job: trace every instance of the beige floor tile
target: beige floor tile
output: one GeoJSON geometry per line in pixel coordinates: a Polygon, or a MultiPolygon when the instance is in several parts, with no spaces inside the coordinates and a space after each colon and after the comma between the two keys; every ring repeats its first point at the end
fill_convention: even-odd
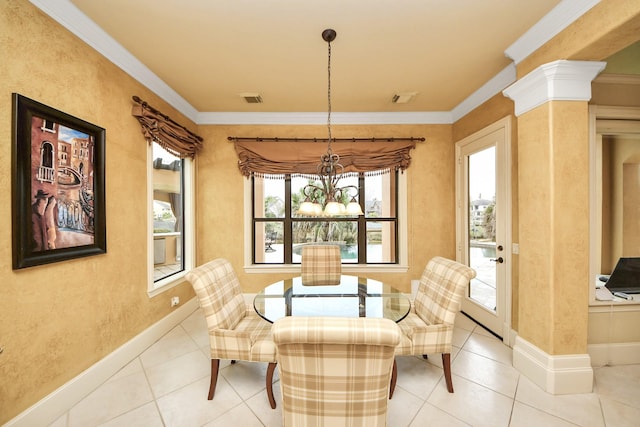
{"type": "Polygon", "coordinates": [[[149,383],[155,397],[163,396],[193,382],[203,378],[210,378],[210,360],[205,357],[199,349],[186,354],[172,359],[162,364],[151,366],[146,370],[149,383]]]}
{"type": "Polygon", "coordinates": [[[511,419],[509,426],[512,427],[574,427],[576,425],[567,421],[552,415],[519,402],[515,402],[511,419]]]}
{"type": "Polygon", "coordinates": [[[154,401],[141,407],[128,412],[106,423],[100,425],[100,427],[163,427],[163,422],[154,401]]]}
{"type": "Polygon", "coordinates": [[[146,350],[140,355],[140,359],[145,370],[150,367],[164,363],[172,359],[198,349],[197,344],[181,326],[174,328],[146,350]]]}
{"type": "Polygon", "coordinates": [[[273,390],[276,403],[276,408],[272,409],[269,404],[268,400],[264,394],[257,394],[245,401],[247,405],[266,427],[282,427],[282,400],[281,395],[280,382],[278,381],[273,384],[273,390]]]}
{"type": "Polygon", "coordinates": [[[608,366],[594,369],[594,380],[596,385],[596,389],[599,395],[605,396],[609,399],[640,409],[640,365],[623,365],[621,366],[608,366]]]}
{"type": "Polygon", "coordinates": [[[458,419],[447,413],[427,402],[425,403],[409,426],[412,427],[438,426],[439,427],[465,427],[470,425],[458,419]]]}
{"type": "Polygon", "coordinates": [[[423,400],[428,398],[443,376],[443,372],[441,368],[433,365],[420,357],[410,356],[397,356],[396,360],[398,371],[396,388],[401,388],[423,400]]]}
{"type": "Polygon", "coordinates": [[[520,375],[516,369],[494,360],[468,351],[462,350],[457,356],[452,364],[452,373],[484,386],[509,397],[514,398],[520,375]]]}
{"type": "Polygon", "coordinates": [[[453,345],[459,348],[462,348],[472,333],[472,331],[455,326],[454,328],[452,342],[453,345]]]}
{"type": "Polygon", "coordinates": [[[152,401],[153,397],[145,376],[143,372],[138,372],[105,383],[72,408],[69,413],[68,427],[84,427],[101,424],[152,401]]]}
{"type": "Polygon", "coordinates": [[[465,422],[476,427],[497,427],[508,426],[512,408],[513,400],[501,394],[458,376],[453,375],[455,393],[448,393],[443,378],[427,401],[432,405],[465,422]]]}
{"type": "Polygon", "coordinates": [[[209,338],[207,326],[204,314],[201,309],[198,309],[184,320],[181,325],[189,335],[196,343],[200,347],[209,347],[209,338]]]}
{"type": "Polygon", "coordinates": [[[475,323],[475,322],[465,315],[461,313],[458,313],[455,318],[454,325],[457,327],[470,331],[474,331],[474,329],[479,326],[475,323]]]}
{"type": "Polygon", "coordinates": [[[640,409],[626,405],[617,401],[602,397],[600,398],[606,426],[625,427],[636,427],[640,425],[640,409]]]}
{"type": "Polygon", "coordinates": [[[387,418],[388,422],[388,427],[405,427],[409,425],[424,404],[426,398],[421,398],[413,394],[406,391],[401,386],[396,386],[394,393],[393,398],[389,400],[388,407],[388,414],[387,418]]]}
{"type": "Polygon", "coordinates": [[[554,395],[546,392],[539,387],[529,379],[522,375],[519,382],[518,389],[516,393],[516,401],[520,402],[570,422],[577,424],[584,427],[601,427],[605,425],[599,400],[597,395],[593,393],[564,395],[554,395]]]}
{"type": "MultiPolygon", "coordinates": [[[[231,364],[220,370],[220,374],[225,378],[240,397],[245,400],[257,394],[262,394],[267,400],[266,389],[266,375],[268,363],[239,361],[234,364],[231,364]]],[[[273,380],[277,379],[277,368],[273,380]]]]}
{"type": "Polygon", "coordinates": [[[203,427],[227,427],[231,426],[242,427],[263,427],[263,424],[249,408],[244,402],[214,420],[204,425],[203,427]]]}
{"type": "Polygon", "coordinates": [[[207,377],[166,395],[156,399],[157,404],[166,427],[186,427],[201,426],[216,419],[238,405],[242,404],[242,400],[226,381],[224,378],[218,378],[217,388],[213,400],[207,400],[209,385],[209,378],[207,377]]]}
{"type": "Polygon", "coordinates": [[[463,347],[463,349],[495,360],[509,366],[512,366],[512,350],[498,339],[492,336],[481,335],[474,332],[468,339],[463,347]]]}

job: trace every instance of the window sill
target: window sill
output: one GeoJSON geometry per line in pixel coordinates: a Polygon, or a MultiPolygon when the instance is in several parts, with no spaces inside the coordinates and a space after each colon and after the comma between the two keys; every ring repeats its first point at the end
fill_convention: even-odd
{"type": "MultiPolygon", "coordinates": [[[[371,273],[404,273],[408,272],[408,266],[404,265],[383,265],[379,264],[375,265],[351,264],[342,264],[342,274],[371,273]]],[[[255,264],[244,266],[244,272],[248,274],[282,273],[300,273],[300,265],[296,264],[260,265],[255,264]]]]}
{"type": "Polygon", "coordinates": [[[153,283],[151,288],[148,290],[148,294],[149,298],[154,297],[184,282],[184,277],[187,272],[183,271],[170,276],[159,281],[153,283]]]}

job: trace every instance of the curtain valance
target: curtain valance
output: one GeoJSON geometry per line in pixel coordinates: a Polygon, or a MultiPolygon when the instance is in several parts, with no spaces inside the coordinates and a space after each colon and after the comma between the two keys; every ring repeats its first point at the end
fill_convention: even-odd
{"type": "Polygon", "coordinates": [[[202,138],[160,112],[134,96],[132,99],[138,103],[132,107],[132,115],[137,118],[141,125],[143,135],[149,143],[156,142],[167,151],[177,157],[182,158],[189,157],[194,158],[196,154],[202,147],[202,138]]]}
{"type": "MultiPolygon", "coordinates": [[[[241,172],[245,177],[254,174],[316,174],[321,155],[327,152],[327,142],[287,141],[256,141],[236,140],[234,144],[238,157],[238,165],[241,172]]],[[[338,141],[330,143],[333,153],[340,155],[340,163],[345,167],[344,172],[365,172],[384,169],[403,170],[410,166],[410,150],[415,148],[415,140],[405,140],[403,141],[338,141]]]]}

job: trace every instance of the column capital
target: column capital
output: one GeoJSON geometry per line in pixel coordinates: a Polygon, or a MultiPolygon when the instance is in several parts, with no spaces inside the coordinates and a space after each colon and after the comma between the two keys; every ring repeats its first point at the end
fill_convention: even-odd
{"type": "Polygon", "coordinates": [[[591,97],[591,81],[606,67],[606,62],[558,60],[540,66],[514,83],[503,91],[504,95],[512,99],[515,103],[515,115],[519,116],[545,103],[553,100],[574,101],[588,101],[591,97]]]}

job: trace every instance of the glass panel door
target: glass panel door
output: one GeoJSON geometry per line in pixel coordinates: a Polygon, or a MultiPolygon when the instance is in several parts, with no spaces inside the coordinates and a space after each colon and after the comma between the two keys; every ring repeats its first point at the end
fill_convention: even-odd
{"type": "Polygon", "coordinates": [[[510,305],[509,296],[510,257],[506,248],[510,246],[509,196],[509,156],[506,136],[509,132],[509,120],[505,119],[457,143],[456,150],[458,163],[456,175],[458,260],[476,270],[476,277],[470,281],[466,294],[462,302],[462,311],[498,336],[504,337],[508,330],[510,305]]]}

